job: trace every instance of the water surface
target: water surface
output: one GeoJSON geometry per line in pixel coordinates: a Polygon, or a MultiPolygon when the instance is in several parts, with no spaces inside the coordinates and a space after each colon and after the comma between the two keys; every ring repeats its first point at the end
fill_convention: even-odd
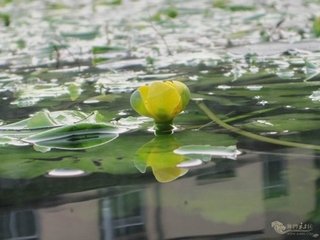
{"type": "Polygon", "coordinates": [[[318,239],[320,233],[319,128],[320,85],[319,72],[319,43],[312,32],[312,14],[320,9],[318,1],[300,1],[275,3],[271,1],[221,4],[216,5],[209,1],[119,1],[13,1],[1,1],[0,33],[3,39],[0,46],[0,239],[84,239],[292,239],[318,239]],[[175,119],[176,133],[166,136],[155,136],[152,130],[153,124],[150,119],[139,117],[129,106],[130,93],[139,86],[153,81],[167,79],[182,80],[191,90],[193,99],[185,111],[175,119]],[[34,144],[30,141],[19,141],[47,128],[83,122],[110,123],[118,131],[101,135],[96,131],[85,144],[97,143],[95,147],[82,149],[65,149],[68,138],[59,145],[34,144]],[[197,105],[200,100],[222,121],[238,129],[271,139],[294,143],[292,147],[236,133],[214,122],[197,105]]]}

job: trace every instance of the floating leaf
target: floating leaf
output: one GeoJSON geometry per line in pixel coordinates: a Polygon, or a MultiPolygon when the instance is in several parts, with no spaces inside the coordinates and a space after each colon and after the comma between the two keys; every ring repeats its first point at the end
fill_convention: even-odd
{"type": "Polygon", "coordinates": [[[125,49],[125,48],[117,46],[94,46],[92,49],[92,53],[95,54],[100,54],[109,52],[114,51],[124,51],[125,49]]]}
{"type": "Polygon", "coordinates": [[[0,125],[0,130],[10,130],[8,129],[17,130],[22,129],[27,127],[28,121],[30,119],[27,119],[19,121],[18,122],[5,125],[1,126],[0,125]]]}
{"type": "Polygon", "coordinates": [[[122,4],[122,0],[108,0],[104,2],[105,4],[110,5],[121,5],[122,4]]]}
{"type": "Polygon", "coordinates": [[[50,116],[50,113],[47,111],[41,111],[43,112],[38,112],[28,120],[27,124],[27,128],[39,128],[44,127],[55,126],[56,124],[50,116]]]}
{"type": "MultiPolygon", "coordinates": [[[[20,141],[22,138],[27,139],[32,135],[39,134],[48,131],[48,129],[56,129],[59,127],[69,125],[67,126],[71,126],[77,123],[86,123],[90,124],[103,123],[105,122],[104,116],[96,111],[90,114],[86,114],[82,112],[78,111],[62,111],[50,112],[47,110],[35,113],[32,117],[18,122],[6,125],[0,126],[0,137],[6,139],[8,138],[12,140],[6,142],[6,144],[19,146],[28,144],[20,141]]],[[[40,146],[37,147],[33,146],[36,150],[40,150],[40,146]]],[[[119,129],[118,130],[123,132],[125,128],[119,129]]],[[[47,149],[45,150],[41,149],[40,151],[48,151],[47,149]]]]}
{"type": "Polygon", "coordinates": [[[97,103],[102,102],[113,102],[117,99],[120,98],[119,95],[113,94],[104,94],[102,95],[101,95],[89,98],[84,101],[84,103],[89,104],[97,103]]]}
{"type": "Polygon", "coordinates": [[[240,126],[244,127],[243,128],[252,130],[256,131],[269,132],[290,132],[297,131],[302,132],[312,130],[319,129],[319,121],[320,119],[318,114],[304,113],[305,114],[293,113],[291,114],[282,114],[273,116],[257,118],[249,120],[250,121],[240,126]]]}
{"type": "Polygon", "coordinates": [[[11,20],[10,19],[10,15],[5,13],[0,13],[0,20],[2,20],[4,25],[4,26],[8,27],[10,24],[11,20]]]}
{"type": "Polygon", "coordinates": [[[215,157],[225,158],[232,159],[236,159],[237,157],[241,152],[237,150],[236,146],[230,146],[226,147],[222,146],[199,145],[187,145],[178,148],[174,150],[174,153],[182,155],[209,155],[215,157]]]}
{"type": "Polygon", "coordinates": [[[72,83],[68,86],[68,90],[70,95],[70,99],[73,101],[75,101],[80,95],[82,91],[80,87],[76,84],[72,83]]]}
{"type": "Polygon", "coordinates": [[[314,33],[316,37],[320,37],[320,18],[319,16],[315,18],[313,24],[313,33],[314,33]]]}
{"type": "Polygon", "coordinates": [[[34,150],[42,153],[49,152],[51,149],[51,147],[41,146],[34,144],[33,147],[34,150]]]}
{"type": "Polygon", "coordinates": [[[98,29],[94,28],[93,29],[89,29],[82,32],[81,31],[77,32],[63,32],[61,33],[63,37],[68,38],[72,38],[84,40],[91,40],[95,38],[98,34],[98,29]]]}
{"type": "Polygon", "coordinates": [[[222,9],[232,11],[251,11],[255,10],[255,7],[250,5],[236,5],[230,4],[230,1],[228,0],[214,0],[212,4],[213,7],[222,9]]]}
{"type": "Polygon", "coordinates": [[[176,8],[172,7],[171,7],[167,9],[166,8],[165,12],[168,17],[172,18],[176,18],[178,16],[178,12],[176,8]]]}
{"type": "Polygon", "coordinates": [[[9,137],[1,137],[0,135],[0,146],[5,146],[11,144],[12,144],[12,141],[15,140],[9,137]]]}
{"type": "Polygon", "coordinates": [[[90,148],[98,146],[104,144],[113,140],[118,137],[119,133],[118,129],[112,126],[104,124],[78,123],[78,124],[60,127],[42,132],[23,139],[23,141],[42,147],[55,148],[59,149],[72,150],[78,150],[90,148]]]}

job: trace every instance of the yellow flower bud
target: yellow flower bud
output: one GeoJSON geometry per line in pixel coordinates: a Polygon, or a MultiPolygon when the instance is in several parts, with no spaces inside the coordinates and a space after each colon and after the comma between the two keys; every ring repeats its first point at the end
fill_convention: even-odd
{"type": "Polygon", "coordinates": [[[130,102],[133,109],[141,115],[153,118],[156,123],[170,123],[187,105],[190,99],[190,92],[187,86],[181,82],[177,81],[155,81],[148,85],[142,86],[137,89],[131,96],[130,102]]]}

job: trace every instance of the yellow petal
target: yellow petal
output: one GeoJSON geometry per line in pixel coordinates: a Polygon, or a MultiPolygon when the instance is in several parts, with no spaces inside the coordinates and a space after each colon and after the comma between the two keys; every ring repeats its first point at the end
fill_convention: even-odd
{"type": "Polygon", "coordinates": [[[137,90],[133,92],[130,98],[130,103],[132,107],[135,111],[141,115],[149,117],[151,117],[150,113],[148,111],[145,107],[145,103],[144,103],[143,99],[139,90],[137,90]]]}
{"type": "Polygon", "coordinates": [[[167,84],[163,82],[153,82],[149,87],[148,91],[142,94],[143,98],[146,96],[145,106],[149,113],[154,117],[157,122],[164,122],[172,120],[178,113],[182,111],[182,104],[180,94],[174,86],[167,84]]]}
{"type": "Polygon", "coordinates": [[[190,93],[189,89],[184,83],[177,81],[171,81],[174,86],[178,91],[180,93],[182,104],[182,109],[183,109],[188,105],[190,98],[190,93]]]}

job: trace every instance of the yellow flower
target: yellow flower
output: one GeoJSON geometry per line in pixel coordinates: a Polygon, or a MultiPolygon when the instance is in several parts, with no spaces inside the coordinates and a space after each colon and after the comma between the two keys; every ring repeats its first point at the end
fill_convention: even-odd
{"type": "Polygon", "coordinates": [[[131,96],[130,102],[132,107],[135,111],[141,115],[153,118],[156,123],[170,123],[180,112],[184,110],[188,103],[190,98],[190,92],[187,86],[181,82],[177,81],[155,81],[148,85],[142,86],[137,89],[131,96]]]}

